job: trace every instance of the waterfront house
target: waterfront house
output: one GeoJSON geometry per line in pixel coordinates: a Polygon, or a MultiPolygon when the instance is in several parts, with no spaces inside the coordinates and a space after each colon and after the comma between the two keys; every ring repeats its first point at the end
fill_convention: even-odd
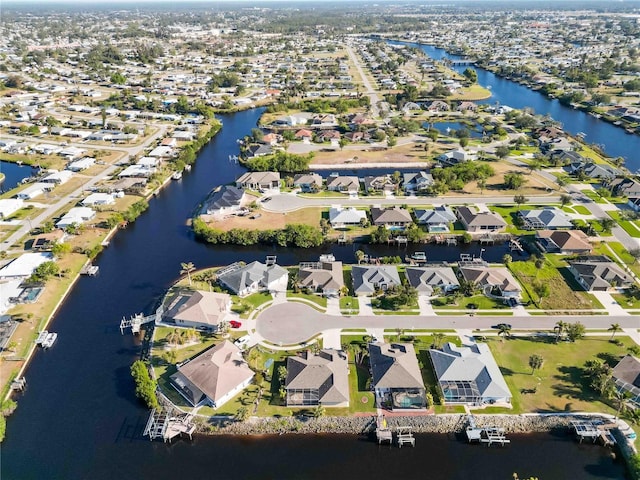
{"type": "Polygon", "coordinates": [[[402,284],[396,267],[392,265],[378,265],[376,266],[353,266],[351,271],[353,288],[355,295],[370,295],[379,290],[386,290],[390,287],[399,286],[402,284]]]}
{"type": "Polygon", "coordinates": [[[342,228],[349,225],[360,225],[362,221],[367,219],[367,215],[365,211],[356,209],[353,207],[349,207],[345,208],[340,206],[332,206],[329,211],[329,222],[333,228],[342,228]]]}
{"type": "Polygon", "coordinates": [[[16,198],[23,200],[30,200],[39,196],[46,192],[50,192],[56,185],[49,183],[36,182],[31,184],[27,187],[16,194],[16,198]]]}
{"type": "Polygon", "coordinates": [[[85,157],[78,160],[69,163],[65,168],[73,172],[77,172],[85,170],[95,164],[95,159],[91,157],[85,157]]]}
{"type": "Polygon", "coordinates": [[[425,225],[430,233],[441,233],[450,231],[450,225],[456,221],[456,214],[447,206],[443,205],[441,206],[437,206],[432,209],[415,209],[414,214],[416,219],[416,223],[420,225],[425,225]]]}
{"type": "Polygon", "coordinates": [[[33,241],[31,246],[31,250],[36,251],[46,251],[50,250],[57,243],[63,243],[67,235],[63,230],[57,229],[50,232],[41,234],[36,236],[33,241]]]}
{"type": "Polygon", "coordinates": [[[372,223],[377,226],[383,225],[388,228],[395,228],[399,227],[403,228],[413,223],[411,215],[406,209],[399,207],[386,208],[372,207],[370,211],[372,219],[372,223]]]}
{"type": "Polygon", "coordinates": [[[287,406],[315,406],[319,405],[335,407],[348,407],[349,403],[348,365],[346,352],[333,349],[322,349],[316,354],[306,351],[302,352],[295,356],[287,356],[287,374],[285,384],[287,406]]]}
{"type": "Polygon", "coordinates": [[[617,365],[613,368],[612,375],[616,388],[619,392],[624,394],[625,400],[633,405],[635,409],[640,408],[640,359],[628,354],[619,361],[617,365]]]}
{"type": "Polygon", "coordinates": [[[461,206],[457,208],[457,216],[464,228],[471,233],[481,233],[498,232],[504,230],[507,225],[501,216],[496,213],[488,211],[478,211],[466,206],[461,206]]]}
{"type": "Polygon", "coordinates": [[[166,303],[166,310],[163,316],[165,321],[172,322],[179,326],[204,329],[216,332],[229,313],[231,308],[231,298],[228,294],[222,293],[183,289],[178,289],[171,293],[166,303]]]}
{"type": "Polygon", "coordinates": [[[37,267],[43,263],[54,260],[53,255],[47,252],[41,252],[37,253],[25,253],[6,264],[0,269],[0,279],[5,280],[16,280],[25,279],[31,276],[37,267]]]}
{"type": "Polygon", "coordinates": [[[245,296],[259,291],[280,292],[285,292],[287,288],[288,276],[288,271],[276,264],[272,265],[266,265],[254,260],[254,262],[243,266],[239,265],[235,265],[222,274],[218,275],[218,281],[234,293],[240,296],[245,296]]]}
{"type": "Polygon", "coordinates": [[[628,288],[634,283],[632,277],[623,270],[620,266],[605,255],[589,255],[578,257],[569,261],[569,269],[576,279],[585,290],[590,291],[606,291],[623,288],[628,288]]]}
{"type": "Polygon", "coordinates": [[[107,193],[95,192],[87,196],[81,203],[84,207],[93,206],[98,206],[111,205],[115,203],[115,199],[113,195],[107,193]]]}
{"type": "Polygon", "coordinates": [[[459,288],[459,282],[452,268],[444,265],[439,266],[411,267],[406,267],[405,274],[407,280],[410,286],[416,289],[419,295],[434,296],[434,291],[439,290],[443,293],[447,293],[459,288]]]}
{"type": "Polygon", "coordinates": [[[562,231],[544,230],[539,230],[536,234],[536,244],[544,251],[548,253],[575,254],[582,254],[591,252],[592,246],[589,242],[586,234],[580,230],[566,230],[562,231]]]}
{"type": "Polygon", "coordinates": [[[490,266],[483,261],[461,263],[459,269],[460,273],[465,280],[473,283],[480,287],[485,295],[492,297],[505,298],[519,298],[521,294],[522,289],[507,267],[490,266]]]}
{"type": "Polygon", "coordinates": [[[293,181],[293,187],[298,188],[303,192],[315,192],[321,190],[323,182],[322,178],[319,174],[313,173],[304,173],[300,174],[295,174],[293,181]]]}
{"type": "Polygon", "coordinates": [[[235,213],[241,210],[245,197],[244,190],[231,185],[223,185],[210,193],[203,203],[201,210],[201,214],[220,216],[235,213]]]}
{"type": "Polygon", "coordinates": [[[398,409],[424,409],[426,404],[424,383],[413,344],[375,342],[368,345],[373,387],[375,393],[376,405],[381,408],[398,409]]]}
{"type": "Polygon", "coordinates": [[[260,191],[279,189],[280,185],[280,172],[247,172],[240,176],[236,181],[236,187],[241,188],[260,191]]]}
{"type": "Polygon", "coordinates": [[[214,408],[219,408],[239,393],[251,383],[254,374],[242,356],[240,349],[228,340],[225,340],[189,361],[178,366],[177,372],[170,377],[171,384],[191,405],[196,406],[209,404],[214,408]]]}
{"type": "Polygon", "coordinates": [[[473,406],[479,406],[498,403],[503,404],[511,404],[511,394],[502,374],[486,343],[475,343],[471,345],[458,347],[451,343],[447,343],[440,349],[430,349],[429,353],[443,397],[445,404],[459,404],[473,406]]]}
{"type": "Polygon", "coordinates": [[[561,210],[555,207],[546,207],[541,209],[527,210],[522,210],[518,212],[518,214],[522,220],[523,224],[526,229],[546,229],[550,230],[563,229],[569,229],[573,228],[573,224],[571,218],[561,210]]]}
{"type": "Polygon", "coordinates": [[[366,192],[382,192],[386,194],[392,193],[396,190],[396,185],[392,179],[390,175],[382,175],[378,176],[365,176],[363,180],[364,188],[366,192]]]}
{"type": "Polygon", "coordinates": [[[326,182],[327,190],[340,192],[352,194],[353,193],[358,193],[360,188],[360,184],[359,180],[357,176],[344,176],[333,174],[327,178],[326,182]]]}
{"type": "Polygon", "coordinates": [[[430,187],[433,185],[434,181],[432,175],[424,171],[416,172],[404,173],[402,187],[406,194],[423,193],[430,187]]]}
{"type": "Polygon", "coordinates": [[[627,205],[636,212],[640,212],[640,196],[630,196],[627,201],[627,205]]]}
{"type": "Polygon", "coordinates": [[[611,190],[614,195],[624,197],[636,197],[640,196],[640,182],[633,179],[624,177],[619,177],[621,178],[616,178],[607,183],[606,187],[611,190]]]}
{"type": "Polygon", "coordinates": [[[80,225],[94,218],[97,212],[88,207],[73,207],[64,215],[60,219],[56,224],[56,227],[59,228],[64,229],[72,225],[80,225]]]}
{"type": "Polygon", "coordinates": [[[50,183],[56,185],[60,185],[65,183],[73,177],[74,173],[69,170],[63,170],[61,171],[53,171],[44,177],[40,179],[41,182],[46,183],[50,183]]]}
{"type": "Polygon", "coordinates": [[[24,204],[23,200],[19,198],[9,198],[5,199],[0,199],[0,219],[5,220],[12,216],[16,212],[22,208],[24,204]]]}
{"type": "Polygon", "coordinates": [[[342,262],[338,261],[327,261],[321,260],[318,262],[304,262],[299,265],[298,278],[298,285],[303,288],[307,288],[328,297],[330,296],[337,297],[344,285],[342,262]]]}
{"type": "Polygon", "coordinates": [[[591,178],[595,179],[599,179],[605,181],[609,181],[623,174],[619,169],[618,169],[606,164],[589,163],[584,166],[583,170],[586,175],[591,178]]]}

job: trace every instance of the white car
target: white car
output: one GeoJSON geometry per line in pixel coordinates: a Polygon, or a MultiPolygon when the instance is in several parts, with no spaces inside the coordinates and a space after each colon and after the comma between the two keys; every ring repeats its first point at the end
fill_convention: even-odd
{"type": "Polygon", "coordinates": [[[250,335],[245,335],[235,340],[234,344],[242,351],[245,350],[245,349],[248,344],[250,340],[250,335]]]}

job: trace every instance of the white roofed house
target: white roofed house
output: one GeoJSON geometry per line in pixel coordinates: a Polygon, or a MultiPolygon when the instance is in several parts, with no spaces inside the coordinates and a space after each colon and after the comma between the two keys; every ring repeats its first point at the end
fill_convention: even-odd
{"type": "Polygon", "coordinates": [[[56,227],[59,228],[64,229],[72,225],[80,225],[87,221],[88,221],[95,217],[96,212],[90,208],[86,207],[73,207],[56,223],[56,227]]]}
{"type": "Polygon", "coordinates": [[[19,198],[14,199],[0,199],[0,219],[5,220],[10,217],[24,206],[24,201],[19,198]]]}
{"type": "Polygon", "coordinates": [[[115,203],[115,199],[113,195],[107,193],[95,192],[86,197],[81,203],[84,207],[93,206],[111,205],[115,203]]]}
{"type": "Polygon", "coordinates": [[[153,149],[148,155],[150,157],[165,158],[169,158],[173,156],[174,154],[174,149],[170,147],[164,146],[158,146],[153,149]]]}
{"type": "Polygon", "coordinates": [[[52,190],[55,185],[50,183],[37,182],[30,185],[16,194],[16,198],[24,200],[30,200],[36,197],[52,190]]]}
{"type": "Polygon", "coordinates": [[[268,266],[259,262],[255,261],[252,263],[232,269],[218,276],[218,281],[235,294],[242,296],[261,291],[280,292],[285,292],[287,288],[288,278],[288,271],[276,264],[268,266]]]}
{"type": "Polygon", "coordinates": [[[446,343],[441,350],[429,349],[430,357],[446,404],[459,404],[477,406],[489,404],[511,404],[511,393],[487,345],[479,342],[469,346],[458,347],[451,343],[446,343]]]}
{"type": "Polygon", "coordinates": [[[31,276],[37,267],[43,263],[53,260],[53,254],[46,252],[39,253],[26,253],[13,260],[0,269],[0,279],[25,279],[31,276]]]}
{"type": "Polygon", "coordinates": [[[330,207],[329,214],[329,222],[333,228],[341,228],[350,225],[359,225],[362,221],[367,219],[367,213],[362,210],[358,210],[353,207],[346,208],[339,206],[330,207]]]}
{"type": "Polygon", "coordinates": [[[56,185],[60,185],[65,183],[73,177],[74,173],[69,170],[63,170],[61,171],[55,171],[50,173],[41,179],[40,181],[44,183],[50,183],[56,185]]]}
{"type": "Polygon", "coordinates": [[[166,321],[172,322],[179,326],[205,329],[213,331],[217,331],[229,313],[231,308],[231,298],[228,294],[195,290],[180,289],[171,293],[167,301],[166,311],[163,316],[166,321]]]}
{"type": "Polygon", "coordinates": [[[78,172],[87,169],[95,164],[95,159],[91,157],[85,157],[78,160],[73,161],[66,166],[66,169],[74,172],[78,172]]]}
{"type": "Polygon", "coordinates": [[[172,386],[193,406],[208,404],[215,408],[219,408],[239,393],[251,383],[254,373],[243,358],[240,349],[228,340],[225,340],[189,361],[178,366],[177,372],[170,377],[172,386]]]}

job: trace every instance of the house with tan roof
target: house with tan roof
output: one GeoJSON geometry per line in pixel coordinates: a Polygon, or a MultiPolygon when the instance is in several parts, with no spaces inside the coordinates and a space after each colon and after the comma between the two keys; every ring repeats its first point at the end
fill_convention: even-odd
{"type": "Polygon", "coordinates": [[[171,384],[191,405],[196,406],[208,404],[215,408],[219,408],[239,393],[251,383],[254,374],[242,356],[241,350],[227,339],[184,364],[178,366],[178,371],[170,377],[171,384]]]}
{"type": "Polygon", "coordinates": [[[360,185],[359,178],[355,176],[330,175],[326,181],[327,190],[340,192],[347,193],[357,193],[360,189],[360,185]]]}
{"type": "Polygon", "coordinates": [[[506,228],[507,224],[501,216],[494,212],[488,211],[479,211],[466,206],[461,206],[457,208],[457,216],[466,231],[473,233],[481,233],[498,232],[503,230],[506,228]]]}
{"type": "Polygon", "coordinates": [[[246,172],[236,180],[236,187],[241,188],[255,190],[265,190],[278,189],[280,185],[280,172],[246,172]]]}
{"type": "Polygon", "coordinates": [[[347,407],[349,403],[349,392],[348,375],[349,369],[346,355],[343,351],[332,349],[322,349],[316,354],[306,351],[287,358],[287,374],[285,384],[287,406],[314,406],[319,405],[335,407],[347,407]]]}
{"type": "Polygon", "coordinates": [[[444,265],[439,266],[411,267],[406,267],[405,276],[410,286],[416,289],[419,295],[432,296],[437,289],[443,293],[447,293],[459,288],[459,281],[451,267],[444,265]]]}
{"type": "Polygon", "coordinates": [[[376,342],[368,344],[372,377],[372,385],[374,389],[377,406],[394,409],[422,409],[426,408],[425,387],[413,344],[376,342]]]}
{"type": "Polygon", "coordinates": [[[536,234],[536,244],[544,251],[548,253],[575,254],[582,254],[591,252],[592,246],[586,234],[580,230],[539,230],[536,234]]]}
{"type": "Polygon", "coordinates": [[[475,262],[475,264],[460,265],[459,270],[462,276],[466,281],[471,282],[480,287],[485,295],[506,298],[519,298],[521,294],[522,289],[517,281],[506,267],[490,266],[483,262],[475,262]]]}
{"type": "Polygon", "coordinates": [[[339,296],[340,291],[344,285],[342,262],[338,261],[320,261],[318,262],[304,262],[300,264],[298,274],[298,285],[303,288],[308,288],[315,292],[320,293],[325,296],[339,296]]]}
{"type": "Polygon", "coordinates": [[[229,313],[231,308],[231,298],[228,294],[195,290],[179,289],[172,293],[167,300],[166,310],[163,316],[166,321],[172,322],[179,326],[197,328],[202,328],[213,331],[217,331],[229,313]]]}
{"type": "Polygon", "coordinates": [[[394,226],[406,227],[414,222],[408,210],[395,206],[397,207],[387,208],[372,207],[370,211],[372,219],[372,223],[377,226],[382,225],[387,227],[394,226]]]}

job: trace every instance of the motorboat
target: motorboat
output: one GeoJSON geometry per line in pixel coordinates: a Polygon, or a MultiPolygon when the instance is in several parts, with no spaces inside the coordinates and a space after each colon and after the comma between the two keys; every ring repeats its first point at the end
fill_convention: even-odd
{"type": "Polygon", "coordinates": [[[172,176],[173,180],[180,180],[182,177],[182,172],[180,171],[176,171],[172,176]]]}
{"type": "Polygon", "coordinates": [[[57,333],[53,332],[51,332],[47,334],[45,338],[42,342],[42,347],[45,348],[49,348],[54,344],[57,339],[57,333]]]}

